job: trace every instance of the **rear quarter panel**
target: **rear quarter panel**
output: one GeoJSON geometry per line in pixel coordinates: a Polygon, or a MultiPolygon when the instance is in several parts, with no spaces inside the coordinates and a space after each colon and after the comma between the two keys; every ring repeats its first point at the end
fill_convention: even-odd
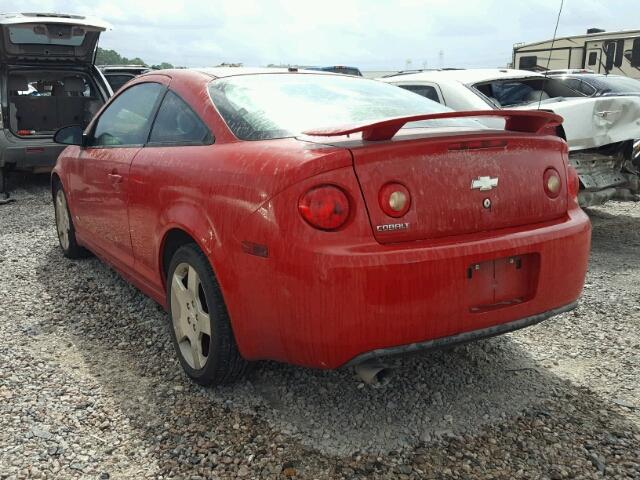
{"type": "Polygon", "coordinates": [[[231,251],[240,250],[240,244],[233,235],[245,219],[276,193],[301,180],[327,170],[351,164],[351,158],[346,150],[289,139],[248,142],[237,140],[231,135],[213,107],[204,82],[195,80],[172,84],[171,89],[186,100],[212,131],[216,141],[211,145],[197,146],[146,146],[135,158],[130,171],[131,189],[129,208],[132,241],[137,270],[161,291],[165,289],[162,264],[162,249],[167,232],[176,228],[188,233],[208,256],[225,296],[235,277],[235,265],[229,260],[231,251]]]}

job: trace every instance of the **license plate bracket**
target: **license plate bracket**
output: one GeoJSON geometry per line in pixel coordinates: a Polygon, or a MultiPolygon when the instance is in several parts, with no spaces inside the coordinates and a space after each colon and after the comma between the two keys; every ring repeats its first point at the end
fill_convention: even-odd
{"type": "Polygon", "coordinates": [[[507,257],[471,264],[467,269],[466,273],[468,284],[467,295],[470,312],[479,312],[508,306],[525,302],[534,296],[539,268],[539,254],[525,254],[507,257]]]}

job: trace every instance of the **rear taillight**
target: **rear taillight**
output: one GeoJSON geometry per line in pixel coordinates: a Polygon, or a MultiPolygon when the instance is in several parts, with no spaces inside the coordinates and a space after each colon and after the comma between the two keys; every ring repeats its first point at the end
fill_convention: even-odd
{"type": "Polygon", "coordinates": [[[558,197],[562,189],[562,181],[560,176],[557,170],[553,168],[549,168],[544,172],[543,181],[545,191],[550,198],[554,198],[558,197]]]}
{"type": "Polygon", "coordinates": [[[350,209],[350,203],[347,195],[343,190],[336,186],[332,185],[322,185],[314,188],[306,192],[300,199],[298,203],[298,208],[301,215],[310,225],[316,228],[329,231],[338,229],[346,223],[349,217],[350,209]]]}
{"type": "Polygon", "coordinates": [[[379,202],[381,208],[385,214],[391,217],[398,218],[404,216],[409,210],[411,203],[411,199],[409,191],[404,185],[397,183],[389,183],[382,187],[379,193],[379,202]]]}
{"type": "Polygon", "coordinates": [[[580,186],[580,182],[578,174],[576,170],[572,165],[568,165],[567,169],[568,185],[568,192],[569,198],[573,199],[577,201],[580,186]]]}

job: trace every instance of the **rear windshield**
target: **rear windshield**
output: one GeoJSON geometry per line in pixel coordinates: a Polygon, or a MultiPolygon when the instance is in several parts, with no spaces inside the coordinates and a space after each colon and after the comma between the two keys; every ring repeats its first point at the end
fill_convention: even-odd
{"type": "Polygon", "coordinates": [[[10,42],[16,45],[25,44],[79,46],[83,44],[87,31],[83,28],[75,25],[55,24],[22,24],[8,27],[10,42]]]}
{"type": "MultiPolygon", "coordinates": [[[[290,137],[311,129],[380,120],[395,117],[451,111],[449,108],[398,87],[380,82],[350,76],[311,74],[260,74],[235,76],[211,81],[209,88],[211,97],[216,107],[235,136],[244,140],[254,140],[290,137]]],[[[464,119],[449,119],[445,120],[412,123],[410,127],[478,127],[478,123],[464,119]]]]}
{"type": "Polygon", "coordinates": [[[582,77],[586,81],[599,89],[601,94],[614,93],[640,93],[640,81],[632,78],[617,76],[609,76],[605,77],[582,77]]]}

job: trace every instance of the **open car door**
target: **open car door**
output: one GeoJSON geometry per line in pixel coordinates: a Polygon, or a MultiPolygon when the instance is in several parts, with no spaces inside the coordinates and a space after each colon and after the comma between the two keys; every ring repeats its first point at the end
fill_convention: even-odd
{"type": "Polygon", "coordinates": [[[100,33],[111,27],[108,24],[99,20],[77,15],[52,14],[44,13],[16,13],[12,14],[0,14],[0,61],[16,64],[37,62],[76,63],[92,64],[94,57],[100,33]]]}

